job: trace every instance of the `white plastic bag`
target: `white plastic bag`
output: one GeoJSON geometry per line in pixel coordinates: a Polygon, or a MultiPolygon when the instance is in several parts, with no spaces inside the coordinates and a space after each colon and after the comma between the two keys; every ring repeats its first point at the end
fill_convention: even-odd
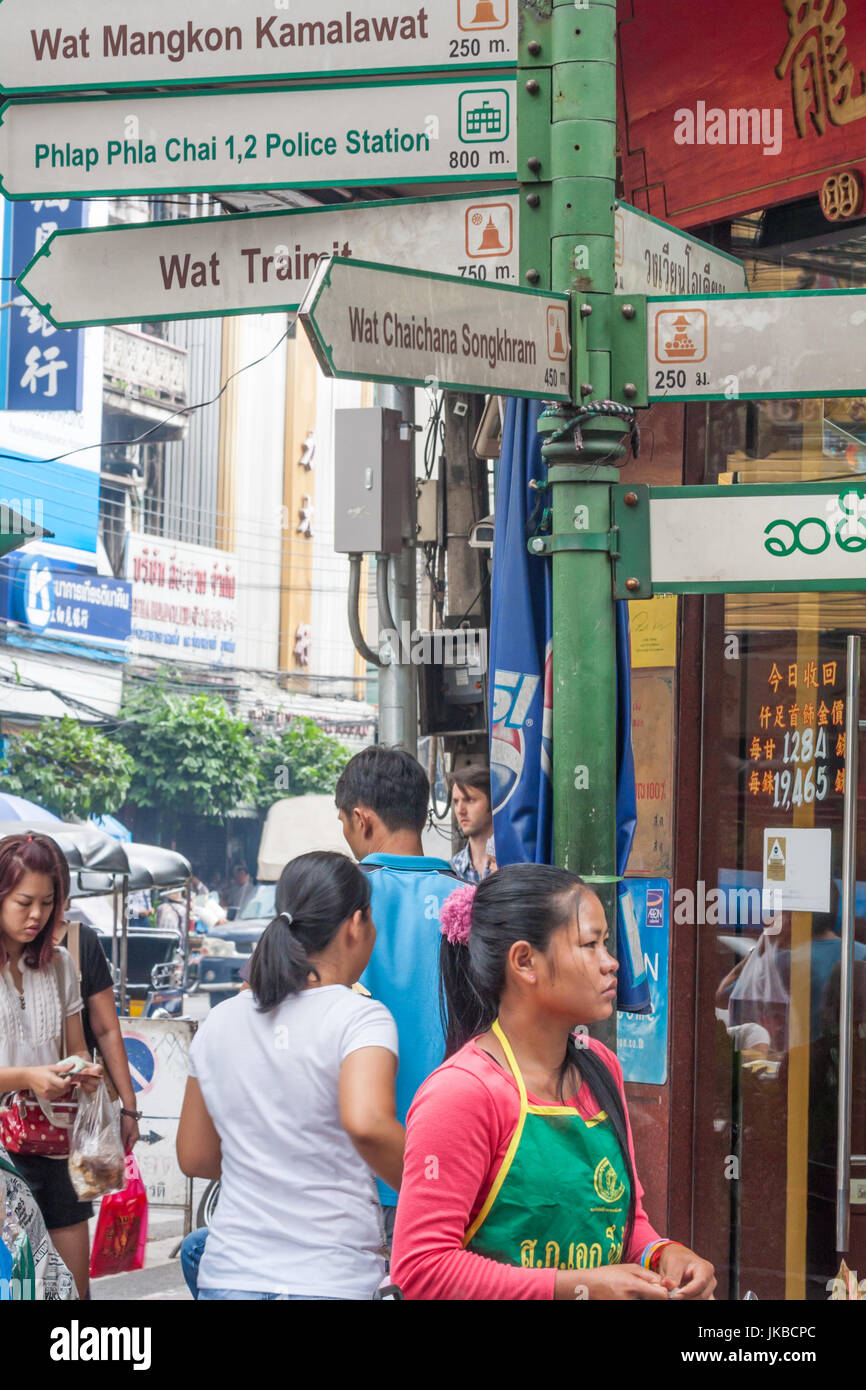
{"type": "Polygon", "coordinates": [[[72,1130],[68,1163],[71,1182],[80,1200],[87,1201],[122,1189],[125,1181],[125,1157],[120,1128],[119,1102],[111,1102],[104,1082],[100,1082],[96,1090],[89,1094],[79,1089],[78,1110],[72,1130]]]}

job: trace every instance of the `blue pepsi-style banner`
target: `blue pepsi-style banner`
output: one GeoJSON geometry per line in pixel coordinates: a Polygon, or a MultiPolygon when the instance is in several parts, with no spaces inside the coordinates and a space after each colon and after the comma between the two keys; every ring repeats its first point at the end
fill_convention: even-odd
{"type": "Polygon", "coordinates": [[[128,642],[131,630],[132,602],[132,585],[128,582],[100,576],[83,568],[59,563],[42,555],[20,553],[10,556],[4,563],[7,576],[7,616],[35,633],[50,636],[68,636],[102,645],[120,645],[128,642]]]}
{"type": "MultiPolygon", "coordinates": [[[[57,330],[35,306],[21,296],[20,301],[0,317],[0,362],[3,368],[0,383],[0,406],[11,411],[80,411],[82,407],[84,367],[84,330],[57,330]]],[[[67,199],[42,199],[31,202],[5,202],[3,272],[7,282],[20,275],[55,230],[84,227],[87,205],[67,199]]]]}

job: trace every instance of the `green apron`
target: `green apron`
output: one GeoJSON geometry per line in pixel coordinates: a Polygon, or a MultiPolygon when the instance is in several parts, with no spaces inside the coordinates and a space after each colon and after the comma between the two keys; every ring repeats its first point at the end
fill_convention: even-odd
{"type": "Polygon", "coordinates": [[[464,1248],[510,1265],[573,1270],[621,1262],[631,1189],[616,1134],[604,1110],[586,1121],[577,1109],[564,1106],[539,1106],[528,1103],[525,1085],[510,1046],[497,1020],[491,1028],[501,1045],[518,1088],[520,1103],[518,1124],[484,1205],[463,1239],[464,1248]]]}

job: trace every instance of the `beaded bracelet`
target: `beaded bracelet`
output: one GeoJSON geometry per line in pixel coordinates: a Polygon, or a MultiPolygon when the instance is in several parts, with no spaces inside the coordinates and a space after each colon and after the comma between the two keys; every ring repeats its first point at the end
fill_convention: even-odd
{"type": "Polygon", "coordinates": [[[639,1263],[643,1268],[654,1270],[656,1268],[663,1249],[672,1244],[677,1243],[669,1239],[662,1238],[648,1244],[645,1248],[640,1258],[639,1263]]]}

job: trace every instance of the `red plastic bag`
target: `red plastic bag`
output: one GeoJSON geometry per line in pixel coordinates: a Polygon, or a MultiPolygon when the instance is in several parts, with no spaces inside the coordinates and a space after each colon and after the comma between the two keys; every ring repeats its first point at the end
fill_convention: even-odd
{"type": "Polygon", "coordinates": [[[148,1225],[148,1209],[146,1193],[135,1157],[130,1153],[125,1160],[126,1185],[122,1191],[104,1197],[101,1202],[90,1262],[90,1278],[97,1278],[140,1269],[144,1267],[148,1225]]]}

